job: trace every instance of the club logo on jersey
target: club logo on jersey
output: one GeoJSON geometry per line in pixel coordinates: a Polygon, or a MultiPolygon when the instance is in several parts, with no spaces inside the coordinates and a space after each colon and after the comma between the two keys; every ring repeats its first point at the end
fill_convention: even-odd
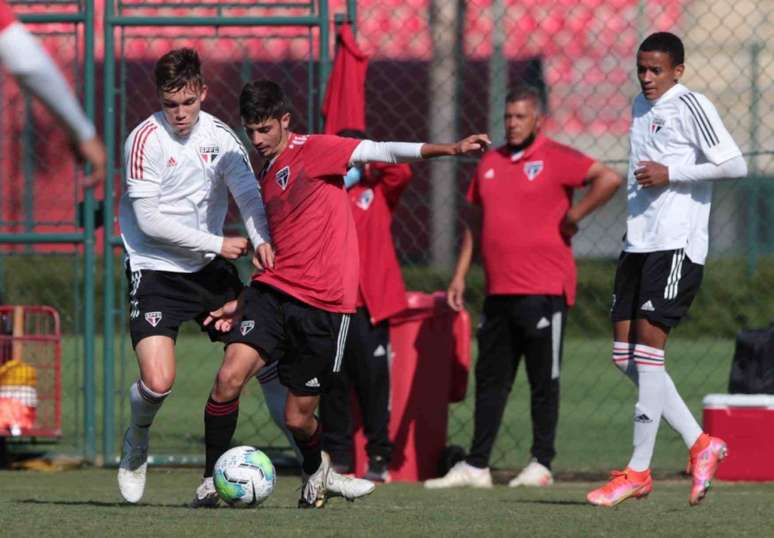
{"type": "Polygon", "coordinates": [[[493,168],[489,168],[483,175],[483,178],[486,179],[494,179],[495,175],[495,172],[493,168]]]}
{"type": "Polygon", "coordinates": [[[655,135],[663,128],[665,124],[664,118],[654,117],[650,125],[650,131],[651,135],[655,135]]]}
{"type": "Polygon", "coordinates": [[[146,321],[155,328],[158,325],[162,318],[162,312],[158,311],[152,312],[146,312],[144,316],[146,321]]]}
{"type": "Polygon", "coordinates": [[[364,210],[368,210],[374,199],[374,194],[373,190],[369,188],[363,191],[358,197],[356,204],[360,209],[364,210]]]}
{"type": "Polygon", "coordinates": [[[199,152],[203,161],[206,163],[214,163],[214,162],[219,154],[219,146],[215,145],[204,145],[199,147],[199,152]]]}
{"type": "Polygon", "coordinates": [[[281,169],[275,174],[275,181],[282,190],[285,191],[287,187],[289,181],[290,175],[290,167],[286,166],[281,169]]]}
{"type": "Polygon", "coordinates": [[[524,172],[527,177],[529,181],[533,181],[542,171],[544,167],[543,160],[539,161],[529,161],[524,164],[524,172]]]}
{"type": "Polygon", "coordinates": [[[252,320],[245,320],[247,321],[242,321],[240,324],[240,332],[242,336],[244,336],[249,333],[253,330],[255,326],[255,322],[252,320]]]}

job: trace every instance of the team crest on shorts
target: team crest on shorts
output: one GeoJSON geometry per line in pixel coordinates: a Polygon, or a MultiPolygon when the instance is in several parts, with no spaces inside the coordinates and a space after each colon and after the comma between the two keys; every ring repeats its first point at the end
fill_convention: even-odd
{"type": "Polygon", "coordinates": [[[364,210],[368,210],[374,199],[374,194],[373,190],[369,188],[363,191],[359,196],[357,200],[356,204],[360,209],[364,210]]]}
{"type": "Polygon", "coordinates": [[[524,172],[527,177],[529,181],[533,181],[542,171],[544,167],[544,164],[542,160],[538,161],[529,161],[524,164],[524,172]]]}
{"type": "Polygon", "coordinates": [[[286,166],[281,169],[275,174],[275,181],[282,190],[285,191],[287,187],[289,181],[290,175],[290,167],[286,166]]]}
{"type": "Polygon", "coordinates": [[[657,134],[663,128],[665,124],[665,119],[658,117],[654,117],[650,125],[650,131],[651,135],[657,134]]]}
{"type": "Polygon", "coordinates": [[[244,336],[253,330],[255,326],[255,322],[252,320],[245,320],[247,321],[242,321],[240,324],[240,332],[242,336],[244,336]]]}
{"type": "Polygon", "coordinates": [[[146,321],[155,328],[159,323],[162,319],[162,312],[158,311],[152,312],[146,312],[144,315],[146,321]]]}
{"type": "Polygon", "coordinates": [[[216,145],[204,145],[199,147],[199,152],[202,159],[205,163],[213,163],[219,154],[219,147],[216,145]]]}

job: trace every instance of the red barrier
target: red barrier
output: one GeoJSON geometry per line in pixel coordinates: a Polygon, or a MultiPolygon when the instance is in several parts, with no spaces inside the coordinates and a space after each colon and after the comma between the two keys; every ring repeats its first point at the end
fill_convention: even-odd
{"type": "MultiPolygon", "coordinates": [[[[409,308],[390,320],[390,334],[392,353],[391,376],[391,414],[389,431],[394,450],[389,470],[391,479],[397,481],[418,481],[436,476],[439,459],[447,443],[448,409],[449,403],[464,400],[470,363],[470,319],[466,311],[454,312],[446,304],[446,292],[438,292],[432,295],[411,291],[407,295],[409,308]]],[[[356,474],[361,477],[367,471],[366,441],[361,427],[357,427],[354,435],[355,445],[354,459],[356,474]]],[[[353,416],[356,426],[360,423],[359,410],[355,409],[353,416]]]]}

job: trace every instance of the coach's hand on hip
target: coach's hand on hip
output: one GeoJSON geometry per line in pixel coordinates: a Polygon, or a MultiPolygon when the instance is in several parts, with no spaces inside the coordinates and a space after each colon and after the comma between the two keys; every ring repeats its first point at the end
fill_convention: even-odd
{"type": "Polygon", "coordinates": [[[224,258],[232,260],[236,259],[248,253],[248,239],[241,237],[224,237],[220,253],[224,258]]]}
{"type": "Polygon", "coordinates": [[[464,306],[464,295],[465,285],[464,278],[454,278],[451,282],[447,290],[447,303],[454,311],[461,311],[464,306]]]}
{"type": "Polygon", "coordinates": [[[669,175],[668,168],[661,164],[651,161],[640,161],[638,164],[639,168],[634,171],[634,176],[640,186],[644,188],[659,187],[669,184],[669,175]]]}

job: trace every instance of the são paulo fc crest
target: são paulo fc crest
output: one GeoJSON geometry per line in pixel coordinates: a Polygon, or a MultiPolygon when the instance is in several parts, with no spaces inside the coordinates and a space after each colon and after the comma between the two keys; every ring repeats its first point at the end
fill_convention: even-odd
{"type": "Polygon", "coordinates": [[[214,163],[214,162],[219,154],[219,147],[216,145],[204,145],[199,147],[199,152],[202,159],[205,163],[214,163]]]}
{"type": "Polygon", "coordinates": [[[255,326],[255,322],[252,320],[245,320],[247,321],[242,321],[240,324],[240,332],[242,336],[244,336],[253,330],[255,326]]]}
{"type": "Polygon", "coordinates": [[[544,164],[542,160],[538,161],[529,161],[524,164],[524,172],[527,177],[529,181],[533,181],[542,171],[544,167],[544,164]]]}
{"type": "Polygon", "coordinates": [[[650,125],[650,134],[653,135],[657,134],[663,128],[665,124],[664,118],[654,117],[650,125]]]}
{"type": "Polygon", "coordinates": [[[162,312],[158,311],[152,312],[146,312],[144,315],[145,319],[149,324],[155,328],[158,325],[162,318],[162,312]]]}
{"type": "Polygon", "coordinates": [[[287,187],[289,181],[290,175],[290,167],[286,166],[281,169],[275,174],[275,181],[282,190],[285,191],[287,187]]]}
{"type": "Polygon", "coordinates": [[[358,197],[356,204],[360,209],[364,210],[368,210],[370,206],[374,199],[374,194],[373,190],[369,188],[363,191],[358,197]]]}

